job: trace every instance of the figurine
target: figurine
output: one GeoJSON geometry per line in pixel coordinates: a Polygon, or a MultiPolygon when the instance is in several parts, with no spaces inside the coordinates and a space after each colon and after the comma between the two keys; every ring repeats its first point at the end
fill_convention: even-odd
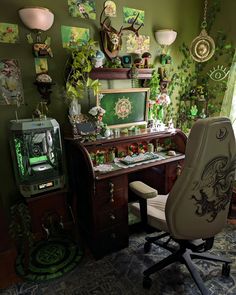
{"type": "Polygon", "coordinates": [[[98,50],[97,49],[96,54],[94,58],[92,58],[92,62],[95,68],[102,68],[103,66],[103,64],[105,57],[104,53],[100,50],[98,50]]]}

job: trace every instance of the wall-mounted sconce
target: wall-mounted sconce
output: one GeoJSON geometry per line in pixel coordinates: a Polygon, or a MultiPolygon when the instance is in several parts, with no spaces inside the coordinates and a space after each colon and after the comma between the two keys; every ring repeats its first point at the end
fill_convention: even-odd
{"type": "Polygon", "coordinates": [[[32,30],[35,30],[37,35],[36,36],[36,42],[33,41],[33,39],[29,33],[27,36],[28,42],[33,45],[34,42],[33,49],[34,54],[36,57],[41,56],[45,56],[47,55],[52,56],[52,52],[50,48],[50,39],[48,36],[44,42],[42,42],[41,37],[41,32],[50,29],[53,24],[54,20],[54,15],[48,8],[40,7],[25,7],[20,9],[19,9],[18,13],[21,20],[26,27],[32,30]]]}
{"type": "Polygon", "coordinates": [[[171,29],[162,29],[164,30],[159,30],[155,32],[155,37],[157,42],[161,45],[162,49],[161,58],[161,63],[163,64],[167,64],[171,63],[171,58],[167,51],[169,46],[174,42],[177,36],[177,32],[171,29]]]}
{"type": "Polygon", "coordinates": [[[51,28],[52,25],[54,20],[54,15],[49,9],[42,7],[26,7],[19,9],[19,15],[22,21],[26,27],[33,30],[42,31],[46,31],[51,28]]]}

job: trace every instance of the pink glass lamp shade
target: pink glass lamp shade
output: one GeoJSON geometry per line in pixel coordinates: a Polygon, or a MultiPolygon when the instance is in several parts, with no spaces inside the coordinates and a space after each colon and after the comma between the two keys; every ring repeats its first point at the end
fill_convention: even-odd
{"type": "Polygon", "coordinates": [[[26,7],[25,8],[21,8],[18,12],[21,19],[24,25],[28,28],[34,30],[42,31],[46,31],[51,28],[52,25],[54,20],[54,15],[49,9],[42,7],[26,7]]]}

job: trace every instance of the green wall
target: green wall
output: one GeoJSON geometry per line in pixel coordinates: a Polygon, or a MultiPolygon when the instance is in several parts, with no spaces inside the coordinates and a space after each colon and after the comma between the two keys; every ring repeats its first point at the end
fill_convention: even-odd
{"type": "MultiPolygon", "coordinates": [[[[49,116],[56,118],[62,126],[67,119],[67,107],[64,102],[63,93],[64,82],[63,78],[64,67],[67,57],[67,51],[62,48],[61,35],[60,30],[62,25],[75,26],[89,28],[91,38],[99,41],[99,16],[102,9],[104,1],[96,0],[97,17],[96,21],[70,17],[68,11],[67,0],[51,1],[42,0],[38,1],[28,0],[1,0],[0,5],[0,22],[15,23],[19,25],[20,42],[17,44],[8,44],[0,43],[0,58],[17,59],[20,65],[23,81],[24,95],[26,104],[18,109],[19,118],[26,118],[31,117],[32,112],[39,101],[40,97],[33,83],[35,79],[34,56],[33,58],[31,47],[26,40],[26,35],[29,31],[21,22],[18,16],[18,9],[25,6],[42,6],[51,9],[54,13],[55,17],[55,21],[51,29],[42,36],[51,36],[52,40],[51,46],[54,56],[53,58],[48,58],[49,73],[53,79],[54,84],[51,99],[51,104],[49,107],[49,116]]],[[[158,50],[158,46],[154,38],[154,31],[158,29],[169,28],[175,29],[178,33],[177,39],[171,48],[171,54],[175,64],[181,58],[177,47],[185,41],[188,45],[199,32],[199,22],[202,11],[202,0],[173,0],[169,1],[151,0],[142,1],[130,0],[121,0],[116,1],[117,7],[117,18],[112,18],[112,25],[117,29],[123,24],[122,19],[122,8],[125,6],[145,10],[145,25],[140,31],[141,34],[151,35],[151,53],[155,62],[158,50]]],[[[4,208],[8,211],[9,207],[16,201],[19,195],[15,184],[10,154],[8,142],[8,124],[10,120],[14,118],[15,106],[0,106],[0,124],[1,128],[0,137],[0,153],[1,157],[0,172],[0,181],[1,185],[0,196],[4,208]]],[[[233,20],[235,9],[236,0],[224,0],[224,10],[220,22],[232,36],[235,36],[235,29],[233,29],[233,20]],[[230,8],[233,4],[234,9],[230,8]],[[230,13],[230,20],[228,16],[230,13]]],[[[102,87],[130,87],[130,81],[104,81],[102,87]]]]}

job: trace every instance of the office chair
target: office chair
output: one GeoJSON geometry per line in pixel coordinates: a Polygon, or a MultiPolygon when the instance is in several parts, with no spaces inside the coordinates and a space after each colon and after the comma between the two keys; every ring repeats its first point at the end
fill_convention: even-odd
{"type": "Polygon", "coordinates": [[[227,217],[232,191],[233,182],[235,178],[236,160],[235,139],[230,119],[223,117],[199,119],[193,126],[187,141],[184,166],[180,175],[168,195],[159,195],[150,187],[139,181],[134,181],[129,184],[130,190],[142,200],[140,203],[135,203],[131,205],[131,213],[139,214],[140,206],[146,206],[147,214],[147,224],[163,232],[156,237],[147,237],[144,247],[144,251],[147,252],[151,249],[151,244],[154,243],[163,247],[171,252],[169,256],[144,271],[143,288],[150,288],[152,282],[150,275],[177,261],[185,264],[200,291],[202,295],[207,295],[208,291],[194,265],[192,259],[204,259],[212,261],[218,261],[223,263],[222,274],[226,276],[230,275],[230,266],[231,260],[227,258],[213,255],[208,253],[202,253],[212,248],[215,235],[220,232],[227,222],[227,217]],[[173,246],[173,242],[177,243],[178,249],[173,246]]]}

